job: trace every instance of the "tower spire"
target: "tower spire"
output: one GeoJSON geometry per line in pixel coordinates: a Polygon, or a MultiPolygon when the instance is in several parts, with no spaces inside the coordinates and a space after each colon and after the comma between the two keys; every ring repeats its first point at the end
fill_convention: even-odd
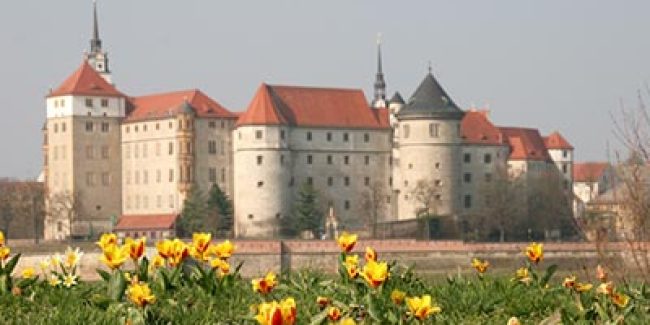
{"type": "Polygon", "coordinates": [[[386,85],[385,81],[382,67],[381,46],[381,34],[377,34],[377,68],[376,79],[374,85],[374,96],[372,106],[376,108],[382,108],[386,107],[386,85]]]}
{"type": "Polygon", "coordinates": [[[96,0],[93,0],[93,37],[90,42],[91,46],[91,53],[96,53],[101,52],[101,41],[99,37],[98,19],[97,16],[97,7],[96,0]]]}

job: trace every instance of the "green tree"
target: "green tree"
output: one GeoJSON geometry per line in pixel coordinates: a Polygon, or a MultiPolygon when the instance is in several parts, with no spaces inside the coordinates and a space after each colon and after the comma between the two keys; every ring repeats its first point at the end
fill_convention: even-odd
{"type": "Polygon", "coordinates": [[[185,200],[179,221],[179,234],[182,236],[188,236],[197,231],[204,230],[204,223],[207,218],[208,210],[207,201],[206,201],[202,192],[198,186],[193,185],[190,189],[185,200]]]}
{"type": "Polygon", "coordinates": [[[298,195],[291,218],[288,223],[285,223],[286,234],[291,235],[296,235],[306,231],[310,232],[316,238],[318,234],[318,231],[322,224],[323,213],[320,210],[318,202],[318,193],[314,187],[306,182],[301,185],[298,195]]]}
{"type": "Polygon", "coordinates": [[[216,221],[216,230],[217,234],[222,234],[228,236],[232,233],[233,225],[233,213],[232,202],[225,193],[219,187],[215,182],[212,186],[208,195],[207,206],[210,216],[213,216],[216,221]]]}

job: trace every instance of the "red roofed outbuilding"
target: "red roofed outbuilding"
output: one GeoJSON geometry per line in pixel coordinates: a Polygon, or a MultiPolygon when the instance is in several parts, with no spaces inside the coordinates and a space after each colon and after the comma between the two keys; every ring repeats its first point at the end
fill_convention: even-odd
{"type": "Polygon", "coordinates": [[[171,238],[176,236],[176,223],[179,217],[177,214],[155,214],[153,215],[122,215],[119,219],[113,230],[120,238],[129,237],[138,237],[145,236],[152,240],[167,238],[171,238]]]}

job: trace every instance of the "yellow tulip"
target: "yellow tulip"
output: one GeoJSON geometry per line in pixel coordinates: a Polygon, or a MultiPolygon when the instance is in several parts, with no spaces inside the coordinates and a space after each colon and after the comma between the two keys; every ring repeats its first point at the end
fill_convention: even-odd
{"type": "Polygon", "coordinates": [[[389,276],[387,262],[379,262],[370,261],[364,265],[361,275],[371,287],[375,288],[383,284],[389,276]]]}
{"type": "Polygon", "coordinates": [[[117,245],[117,237],[115,234],[111,233],[104,233],[106,234],[102,234],[99,240],[99,241],[95,243],[103,250],[104,250],[108,247],[117,245]]]}
{"type": "Polygon", "coordinates": [[[589,283],[576,283],[574,287],[574,289],[575,291],[580,293],[588,291],[592,289],[593,285],[589,283]]]}
{"type": "Polygon", "coordinates": [[[269,271],[266,276],[263,278],[254,279],[251,281],[252,285],[254,291],[263,294],[268,294],[277,284],[275,273],[269,271]]]}
{"type": "Polygon", "coordinates": [[[153,304],[155,302],[156,298],[152,293],[147,283],[133,283],[128,287],[127,294],[129,300],[139,307],[144,307],[147,305],[153,304]]]}
{"type": "Polygon", "coordinates": [[[345,265],[352,265],[357,266],[359,263],[359,259],[357,255],[347,255],[345,259],[345,265]]]}
{"type": "Polygon", "coordinates": [[[377,261],[377,253],[374,249],[370,247],[366,247],[365,256],[365,260],[368,261],[377,261]]]}
{"type": "Polygon", "coordinates": [[[212,269],[219,269],[222,275],[228,274],[230,270],[230,266],[228,262],[219,258],[213,258],[210,263],[212,269]]]}
{"type": "Polygon", "coordinates": [[[507,321],[507,325],[521,325],[521,323],[517,317],[512,317],[507,321]]]}
{"type": "Polygon", "coordinates": [[[156,247],[159,255],[165,259],[166,259],[172,256],[174,247],[173,241],[168,239],[167,239],[157,242],[156,247]]]}
{"type": "Polygon", "coordinates": [[[114,270],[120,268],[122,264],[126,261],[129,256],[128,251],[125,247],[120,247],[116,245],[111,246],[107,246],[103,253],[101,257],[101,261],[110,268],[114,270]]]}
{"type": "Polygon", "coordinates": [[[55,287],[61,284],[62,282],[57,275],[52,274],[48,282],[50,286],[55,287]]]}
{"type": "Polygon", "coordinates": [[[8,247],[0,247],[0,261],[4,261],[5,260],[9,257],[10,253],[10,248],[8,247]]]}
{"type": "Polygon", "coordinates": [[[70,274],[69,274],[64,277],[63,284],[65,287],[69,288],[77,284],[77,276],[70,274]]]}
{"type": "Polygon", "coordinates": [[[139,239],[134,239],[127,237],[124,244],[127,248],[129,253],[130,258],[135,262],[136,262],[144,255],[145,249],[146,237],[142,237],[139,239]]]}
{"type": "Polygon", "coordinates": [[[34,277],[36,273],[35,269],[32,267],[27,267],[29,268],[25,268],[22,272],[22,275],[23,279],[30,279],[34,277]]]}
{"type": "Polygon", "coordinates": [[[573,288],[576,284],[576,276],[573,275],[573,276],[566,277],[563,282],[563,286],[566,288],[573,288]]]}
{"type": "Polygon", "coordinates": [[[182,241],[178,239],[174,239],[171,246],[172,248],[171,256],[169,258],[169,262],[170,266],[175,267],[180,265],[189,254],[189,248],[187,244],[182,241]]]}
{"type": "Polygon", "coordinates": [[[543,245],[541,244],[535,243],[533,242],[528,246],[526,250],[526,254],[530,261],[536,264],[543,260],[543,245]]]}
{"type": "Polygon", "coordinates": [[[3,247],[5,244],[5,237],[3,232],[1,230],[0,233],[0,247],[3,247]]]}
{"type": "Polygon", "coordinates": [[[350,234],[346,232],[344,232],[337,238],[337,242],[339,246],[343,252],[348,253],[353,249],[357,241],[357,237],[359,237],[355,234],[350,234]]]}
{"type": "Polygon", "coordinates": [[[342,325],[356,325],[356,322],[351,318],[347,317],[345,318],[344,318],[337,324],[342,325]]]}
{"type": "Polygon", "coordinates": [[[473,258],[471,265],[481,274],[485,273],[490,265],[488,261],[484,260],[483,261],[477,258],[473,258]]]}
{"type": "Polygon", "coordinates": [[[78,247],[74,250],[73,251],[71,247],[68,247],[65,253],[65,261],[64,263],[67,268],[72,268],[76,266],[83,255],[83,254],[78,247]]]}
{"type": "Polygon", "coordinates": [[[440,313],[442,308],[431,304],[431,295],[425,295],[421,297],[406,298],[406,303],[409,309],[409,313],[414,317],[420,320],[426,320],[430,315],[440,313]]]}
{"type": "Polygon", "coordinates": [[[609,282],[601,283],[597,289],[597,293],[608,295],[611,295],[614,291],[614,285],[610,280],[609,282]]]}
{"type": "Polygon", "coordinates": [[[152,258],[151,267],[155,269],[166,266],[165,265],[165,260],[162,256],[158,255],[156,255],[152,258]]]}
{"type": "Polygon", "coordinates": [[[277,301],[266,302],[259,305],[257,309],[258,313],[256,319],[260,325],[293,325],[296,321],[296,305],[293,298],[288,298],[278,303],[277,301]]]}
{"type": "Polygon", "coordinates": [[[208,248],[210,247],[211,235],[210,233],[193,233],[192,239],[193,239],[192,243],[190,247],[190,255],[195,259],[199,261],[204,261],[204,262],[208,260],[208,248]]]}
{"type": "Polygon", "coordinates": [[[397,289],[394,289],[391,293],[390,297],[394,304],[399,305],[400,305],[403,303],[406,296],[406,293],[397,289]]]}
{"type": "Polygon", "coordinates": [[[213,246],[211,249],[213,254],[222,259],[226,259],[231,257],[234,252],[236,248],[229,240],[227,240],[223,242],[213,246]]]}
{"type": "Polygon", "coordinates": [[[613,293],[611,296],[612,302],[619,307],[622,308],[626,307],[629,302],[630,297],[622,293],[613,293]]]}

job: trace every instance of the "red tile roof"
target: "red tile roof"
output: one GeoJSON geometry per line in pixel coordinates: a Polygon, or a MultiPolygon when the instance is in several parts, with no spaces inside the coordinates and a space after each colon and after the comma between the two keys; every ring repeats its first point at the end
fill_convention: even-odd
{"type": "Polygon", "coordinates": [[[466,112],[461,122],[461,134],[465,143],[474,144],[497,145],[506,145],[505,140],[499,129],[492,124],[487,117],[487,111],[479,111],[471,110],[466,112]]]}
{"type": "Polygon", "coordinates": [[[556,131],[546,137],[544,137],[544,141],[547,148],[548,149],[563,149],[572,150],[575,148],[558,132],[556,131]]]}
{"type": "Polygon", "coordinates": [[[71,75],[55,90],[48,95],[48,97],[67,95],[103,96],[112,97],[125,97],[125,95],[118,91],[114,86],[109,83],[94,69],[84,60],[77,70],[71,75]]]}
{"type": "Polygon", "coordinates": [[[575,163],[573,167],[573,174],[574,182],[597,182],[603,175],[609,166],[609,163],[599,162],[587,162],[583,163],[575,163]]]}
{"type": "Polygon", "coordinates": [[[173,228],[178,215],[174,214],[168,214],[164,215],[125,215],[121,216],[117,224],[114,228],[114,230],[165,230],[173,228]]]}
{"type": "Polygon", "coordinates": [[[510,146],[510,154],[509,159],[514,160],[528,160],[551,161],[542,137],[537,129],[520,128],[510,127],[498,127],[499,130],[504,136],[510,146]]]}
{"type": "Polygon", "coordinates": [[[389,128],[388,118],[383,118],[380,113],[374,113],[369,106],[364,94],[361,90],[354,89],[315,88],[291,86],[275,86],[263,84],[258,90],[253,100],[246,111],[239,118],[236,126],[247,125],[283,125],[317,127],[357,128],[389,128]]]}
{"type": "Polygon", "coordinates": [[[127,117],[126,121],[134,121],[155,118],[167,117],[171,114],[176,114],[186,100],[199,117],[209,117],[236,118],[236,115],[228,110],[199,90],[194,89],[192,90],[179,91],[149,95],[130,98],[131,109],[127,117]]]}

